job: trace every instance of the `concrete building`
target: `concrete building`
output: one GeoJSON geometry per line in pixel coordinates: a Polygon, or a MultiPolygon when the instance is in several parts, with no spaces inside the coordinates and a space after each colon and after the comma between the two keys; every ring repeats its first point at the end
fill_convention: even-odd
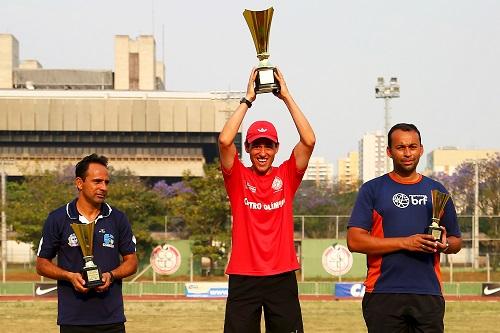
{"type": "Polygon", "coordinates": [[[159,90],[164,89],[164,69],[162,64],[158,65],[160,69],[158,77],[156,67],[157,63],[155,58],[156,50],[155,41],[153,36],[140,36],[135,40],[130,39],[129,36],[119,35],[115,37],[115,83],[114,88],[117,90],[159,90]]]}
{"type": "Polygon", "coordinates": [[[342,158],[338,160],[338,176],[337,174],[339,184],[343,185],[347,189],[352,189],[357,186],[360,179],[359,172],[359,151],[352,151],[348,153],[347,158],[342,158]]]}
{"type": "Polygon", "coordinates": [[[17,40],[13,35],[7,34],[0,34],[0,89],[9,89],[13,87],[13,72],[19,65],[19,44],[17,40]]]}
{"type": "Polygon", "coordinates": [[[160,90],[165,90],[165,68],[163,63],[156,60],[156,48],[153,36],[140,36],[135,40],[123,35],[115,36],[115,71],[109,70],[56,69],[46,69],[35,59],[20,61],[19,52],[19,43],[13,35],[7,34],[0,34],[0,89],[13,89],[80,90],[145,90],[149,91],[160,90]]]}
{"type": "Polygon", "coordinates": [[[472,150],[460,149],[456,147],[443,147],[434,150],[427,154],[427,163],[426,174],[439,173],[443,172],[449,175],[453,174],[457,167],[464,162],[472,160],[486,159],[496,154],[500,154],[500,150],[496,149],[488,149],[472,150]]]}
{"type": "Polygon", "coordinates": [[[386,142],[385,135],[380,131],[375,131],[377,132],[365,134],[359,142],[359,176],[363,183],[369,180],[373,179],[386,173],[386,142]]]}
{"type": "MultiPolygon", "coordinates": [[[[10,176],[18,176],[36,169],[54,169],[63,164],[73,164],[84,155],[96,152],[110,157],[112,166],[118,169],[127,168],[141,176],[156,177],[182,177],[183,172],[189,170],[196,176],[202,176],[204,162],[212,162],[217,155],[217,137],[228,116],[239,103],[240,93],[200,93],[85,91],[0,90],[0,158],[15,162],[5,165],[10,176]]],[[[236,144],[241,148],[241,133],[236,144]]]]}
{"type": "Polygon", "coordinates": [[[308,166],[303,178],[304,181],[313,181],[318,186],[323,185],[330,186],[333,184],[334,176],[333,164],[326,161],[324,157],[314,157],[314,156],[310,158],[308,166]]]}
{"type": "MultiPolygon", "coordinates": [[[[4,161],[8,176],[21,176],[36,170],[55,169],[67,164],[74,164],[84,156],[94,152],[108,156],[112,167],[119,169],[127,168],[139,176],[177,180],[187,171],[196,176],[203,176],[203,163],[214,161],[218,155],[217,140],[224,123],[239,104],[243,92],[171,92],[162,90],[164,85],[164,65],[155,61],[155,44],[152,36],[140,36],[136,42],[125,36],[116,36],[115,72],[108,70],[91,71],[74,69],[60,70],[46,70],[35,60],[19,62],[18,41],[11,35],[0,35],[0,76],[2,88],[0,92],[0,160],[4,161]]],[[[241,131],[236,137],[236,144],[241,154],[241,131]]]]}

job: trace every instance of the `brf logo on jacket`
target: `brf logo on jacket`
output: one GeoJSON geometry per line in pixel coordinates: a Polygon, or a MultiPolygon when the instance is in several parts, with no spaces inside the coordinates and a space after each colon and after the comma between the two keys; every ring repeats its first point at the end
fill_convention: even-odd
{"type": "Polygon", "coordinates": [[[392,200],[395,206],[402,209],[407,207],[411,204],[415,206],[416,205],[423,205],[425,206],[427,202],[427,195],[421,194],[407,195],[403,193],[396,193],[392,198],[392,200]]]}

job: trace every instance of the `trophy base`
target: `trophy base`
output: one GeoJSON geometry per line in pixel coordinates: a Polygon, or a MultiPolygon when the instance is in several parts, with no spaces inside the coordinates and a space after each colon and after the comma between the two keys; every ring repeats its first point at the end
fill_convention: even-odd
{"type": "Polygon", "coordinates": [[[82,273],[81,271],[82,276],[85,281],[85,285],[83,286],[86,288],[94,288],[103,285],[104,283],[102,280],[102,275],[98,267],[96,266],[94,267],[87,267],[83,268],[82,273]]]}
{"type": "Polygon", "coordinates": [[[257,69],[257,76],[255,82],[255,90],[256,94],[267,93],[271,92],[278,93],[280,89],[279,83],[274,76],[274,73],[277,69],[273,67],[261,67],[257,69]]]}
{"type": "Polygon", "coordinates": [[[440,242],[441,244],[442,242],[442,229],[431,225],[426,228],[425,233],[433,236],[435,240],[440,242]]]}

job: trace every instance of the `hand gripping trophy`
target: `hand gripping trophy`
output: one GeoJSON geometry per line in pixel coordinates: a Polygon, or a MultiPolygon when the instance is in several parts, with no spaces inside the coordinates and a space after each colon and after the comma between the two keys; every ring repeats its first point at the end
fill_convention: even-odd
{"type": "Polygon", "coordinates": [[[72,222],[71,226],[74,231],[83,254],[83,258],[85,263],[81,271],[82,276],[85,281],[85,288],[94,288],[100,286],[104,284],[102,280],[102,275],[97,265],[93,263],[93,241],[95,222],[92,222],[87,224],[73,223],[72,222]]]}
{"type": "Polygon", "coordinates": [[[281,89],[278,82],[274,75],[276,68],[272,66],[268,59],[270,55],[268,52],[270,28],[274,9],[271,7],[266,10],[260,11],[255,11],[245,10],[243,14],[252,35],[259,61],[257,68],[257,76],[255,82],[255,90],[256,94],[272,92],[277,93],[281,89]]]}
{"type": "Polygon", "coordinates": [[[434,236],[435,240],[436,240],[442,243],[442,229],[439,227],[440,219],[443,213],[445,205],[450,197],[450,195],[446,193],[443,193],[437,190],[431,190],[432,200],[432,223],[426,229],[426,233],[434,236]]]}

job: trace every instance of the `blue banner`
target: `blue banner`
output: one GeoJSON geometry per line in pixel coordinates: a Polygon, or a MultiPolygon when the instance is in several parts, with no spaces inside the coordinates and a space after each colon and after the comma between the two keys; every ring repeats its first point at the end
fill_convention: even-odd
{"type": "Polygon", "coordinates": [[[361,283],[336,283],[335,286],[335,296],[338,297],[355,297],[359,298],[364,296],[365,290],[365,286],[361,283]]]}

